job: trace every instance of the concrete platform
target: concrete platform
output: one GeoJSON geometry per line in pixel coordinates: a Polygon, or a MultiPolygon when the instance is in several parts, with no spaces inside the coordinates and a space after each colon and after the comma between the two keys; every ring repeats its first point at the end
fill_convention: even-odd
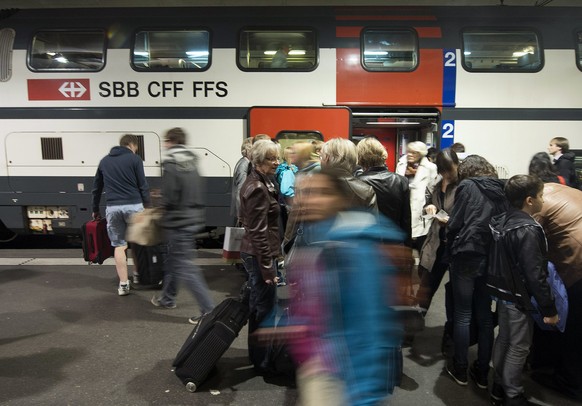
{"type": "MultiPolygon", "coordinates": [[[[101,265],[86,265],[79,249],[24,250],[0,248],[0,405],[295,405],[297,394],[293,382],[288,379],[267,380],[255,374],[248,362],[246,346],[246,327],[218,364],[217,370],[196,393],[189,393],[173,373],[171,363],[191,329],[186,319],[197,314],[197,307],[189,292],[180,291],[177,309],[169,310],[156,308],[149,302],[154,292],[149,290],[132,290],[130,296],[120,297],[116,293],[117,282],[114,268],[111,262],[101,265]]],[[[443,372],[444,361],[440,353],[440,341],[444,316],[443,289],[437,295],[426,320],[427,328],[415,338],[413,348],[405,348],[404,381],[389,401],[390,405],[447,405],[452,406],[489,405],[488,393],[469,383],[468,387],[460,387],[443,372]]],[[[221,250],[200,249],[198,261],[203,269],[215,301],[237,296],[245,275],[221,259],[221,250]]],[[[570,406],[575,403],[535,384],[526,376],[527,391],[541,404],[570,406]]],[[[472,347],[470,358],[476,357],[472,347]]]]}

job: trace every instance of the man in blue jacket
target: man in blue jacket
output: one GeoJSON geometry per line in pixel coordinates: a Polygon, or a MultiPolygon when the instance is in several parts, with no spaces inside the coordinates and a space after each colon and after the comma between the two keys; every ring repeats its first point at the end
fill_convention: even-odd
{"type": "Polygon", "coordinates": [[[92,192],[92,214],[94,219],[101,218],[99,207],[102,193],[105,190],[107,229],[109,238],[114,249],[114,257],[119,280],[118,295],[123,296],[129,294],[130,284],[129,284],[126,252],[127,244],[125,237],[128,220],[135,213],[143,210],[144,205],[150,205],[149,187],[146,179],[142,159],[136,154],[139,143],[137,135],[127,134],[121,137],[119,145],[112,148],[109,154],[100,161],[95,177],[92,192]]]}

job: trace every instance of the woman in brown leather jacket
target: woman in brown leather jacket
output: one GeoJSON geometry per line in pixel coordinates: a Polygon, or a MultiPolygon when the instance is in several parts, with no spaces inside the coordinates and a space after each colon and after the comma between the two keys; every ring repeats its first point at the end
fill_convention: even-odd
{"type": "MultiPolygon", "coordinates": [[[[240,211],[241,219],[245,232],[241,245],[241,258],[248,273],[251,290],[250,297],[249,337],[259,326],[261,322],[273,313],[276,299],[277,269],[277,258],[280,254],[279,219],[279,206],[277,198],[277,189],[273,181],[273,176],[278,165],[278,146],[271,141],[263,140],[253,144],[250,158],[252,166],[240,192],[240,211]]],[[[249,356],[252,363],[259,372],[264,373],[270,370],[268,351],[263,347],[256,347],[249,339],[249,356]]]]}

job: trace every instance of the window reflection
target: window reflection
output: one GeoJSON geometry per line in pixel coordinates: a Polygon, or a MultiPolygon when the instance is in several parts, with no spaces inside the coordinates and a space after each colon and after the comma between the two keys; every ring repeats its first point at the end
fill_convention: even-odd
{"type": "Polygon", "coordinates": [[[29,62],[29,67],[34,70],[69,71],[99,71],[104,67],[105,59],[105,51],[106,41],[104,31],[100,30],[88,31],[43,31],[39,32],[33,37],[29,62]]]}
{"type": "Polygon", "coordinates": [[[153,71],[181,70],[200,71],[205,70],[209,67],[210,59],[210,32],[203,30],[182,30],[178,31],[142,31],[137,33],[135,37],[135,42],[132,54],[132,63],[135,69],[153,71]]]}
{"type": "Polygon", "coordinates": [[[542,67],[542,52],[537,35],[533,32],[523,31],[483,31],[463,32],[463,66],[470,71],[527,71],[538,72],[542,67]]]}

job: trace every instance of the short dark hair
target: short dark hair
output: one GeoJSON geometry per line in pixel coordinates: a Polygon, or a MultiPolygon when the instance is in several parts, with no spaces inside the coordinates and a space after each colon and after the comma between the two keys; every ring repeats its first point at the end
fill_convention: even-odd
{"type": "Polygon", "coordinates": [[[511,206],[518,209],[522,209],[525,201],[527,197],[535,198],[539,192],[543,190],[543,181],[536,176],[528,175],[515,175],[508,180],[504,188],[505,194],[511,206]]]}
{"type": "Polygon", "coordinates": [[[133,134],[126,134],[121,137],[119,144],[121,146],[127,147],[131,144],[136,145],[134,146],[139,146],[139,137],[133,134]]]}
{"type": "Polygon", "coordinates": [[[528,174],[533,175],[538,177],[544,182],[551,182],[558,183],[559,181],[557,175],[558,175],[552,163],[548,154],[544,152],[540,152],[535,154],[532,158],[530,162],[528,174]]]}
{"type": "Polygon", "coordinates": [[[561,148],[561,153],[565,153],[569,152],[569,142],[567,138],[563,137],[555,137],[552,139],[557,147],[561,148]]]}
{"type": "Polygon", "coordinates": [[[167,131],[167,132],[164,139],[172,144],[186,145],[186,134],[185,132],[182,128],[176,127],[167,131]]]}
{"type": "Polygon", "coordinates": [[[463,143],[458,142],[451,145],[450,149],[457,153],[464,153],[465,151],[465,147],[463,143]]]}

